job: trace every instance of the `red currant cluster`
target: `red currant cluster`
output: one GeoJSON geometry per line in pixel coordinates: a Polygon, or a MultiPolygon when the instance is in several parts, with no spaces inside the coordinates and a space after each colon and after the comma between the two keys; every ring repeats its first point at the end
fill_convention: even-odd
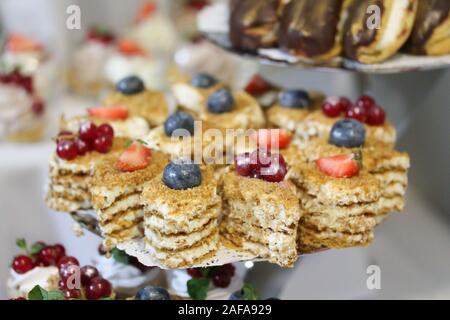
{"type": "Polygon", "coordinates": [[[71,277],[73,277],[77,271],[79,264],[78,260],[73,257],[65,257],[58,263],[59,273],[61,278],[59,282],[59,289],[63,292],[65,299],[78,299],[84,296],[89,300],[97,300],[103,298],[110,297],[112,293],[112,286],[109,281],[101,277],[97,269],[93,266],[87,265],[80,268],[80,282],[82,287],[79,289],[70,289],[69,285],[71,282],[71,277]]]}
{"type": "Polygon", "coordinates": [[[354,104],[347,98],[343,97],[337,98],[329,98],[324,101],[322,108],[323,113],[328,117],[333,118],[338,117],[344,114],[346,118],[351,118],[367,124],[376,126],[384,124],[386,116],[384,109],[376,104],[376,101],[371,96],[361,96],[354,104]]]}
{"type": "MultiPolygon", "coordinates": [[[[0,83],[12,85],[22,88],[29,94],[32,95],[34,94],[33,80],[31,76],[22,75],[17,69],[12,72],[7,74],[0,74],[0,83]]],[[[35,96],[31,109],[36,115],[42,115],[45,110],[45,105],[43,101],[35,96]]]]}
{"type": "Polygon", "coordinates": [[[235,157],[235,164],[236,172],[242,176],[261,179],[268,182],[282,182],[287,172],[287,163],[281,154],[271,154],[271,152],[265,149],[258,149],[250,153],[244,153],[235,157]]]}
{"type": "Polygon", "coordinates": [[[108,124],[103,124],[97,127],[94,123],[86,122],[81,125],[78,134],[78,136],[68,131],[63,131],[58,135],[56,152],[59,158],[66,160],[73,160],[78,156],[82,156],[89,152],[94,151],[101,153],[108,153],[112,148],[114,136],[114,129],[108,124]]]}
{"type": "Polygon", "coordinates": [[[23,248],[27,251],[27,255],[19,255],[14,258],[12,263],[12,267],[15,272],[19,274],[23,274],[37,267],[56,266],[58,261],[65,256],[65,248],[60,244],[51,245],[47,245],[42,242],[36,242],[31,248],[38,248],[38,250],[30,252],[25,248],[23,248]]]}
{"type": "Polygon", "coordinates": [[[215,286],[221,288],[225,288],[229,286],[231,282],[231,280],[235,273],[235,269],[234,265],[230,264],[226,264],[220,267],[206,268],[188,268],[187,273],[193,278],[201,278],[203,277],[210,278],[215,286]]]}

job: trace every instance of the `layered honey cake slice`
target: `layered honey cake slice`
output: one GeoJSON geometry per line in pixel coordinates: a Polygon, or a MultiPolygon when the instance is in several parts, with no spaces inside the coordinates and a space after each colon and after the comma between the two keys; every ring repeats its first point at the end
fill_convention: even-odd
{"type": "Polygon", "coordinates": [[[198,74],[192,78],[190,84],[185,82],[174,84],[172,88],[175,97],[179,104],[194,115],[196,119],[204,121],[211,124],[214,128],[223,129],[239,129],[260,128],[265,126],[265,119],[264,114],[257,100],[247,93],[243,91],[233,91],[227,88],[212,77],[205,74],[198,74]]]}
{"type": "Polygon", "coordinates": [[[142,196],[144,207],[144,225],[146,246],[154,258],[158,260],[166,268],[180,268],[197,263],[214,254],[218,248],[219,242],[218,222],[221,211],[221,200],[217,190],[217,181],[214,176],[214,169],[210,166],[201,167],[190,160],[178,159],[168,164],[164,170],[163,174],[159,175],[145,186],[142,196]]]}
{"type": "Polygon", "coordinates": [[[299,223],[299,235],[298,239],[299,249],[302,253],[308,252],[309,248],[319,249],[324,248],[342,248],[368,245],[373,237],[373,230],[377,222],[376,217],[386,212],[380,200],[382,195],[382,184],[369,173],[359,169],[359,165],[352,154],[344,154],[318,160],[318,164],[314,163],[296,164],[289,170],[288,177],[295,185],[297,189],[297,195],[300,201],[304,214],[299,223]]]}
{"type": "Polygon", "coordinates": [[[109,107],[115,107],[119,106],[126,107],[130,117],[140,117],[145,119],[150,127],[154,127],[162,124],[169,114],[169,105],[164,93],[156,91],[147,90],[143,81],[138,77],[134,76],[130,76],[119,81],[116,86],[116,90],[108,95],[103,101],[103,105],[109,107]]]}
{"type": "Polygon", "coordinates": [[[96,165],[99,163],[107,156],[123,149],[127,140],[122,138],[114,138],[114,133],[112,127],[107,124],[97,126],[90,122],[84,122],[77,133],[63,131],[56,139],[56,151],[52,156],[49,165],[49,170],[46,200],[47,205],[55,211],[66,212],[74,212],[81,209],[87,209],[91,208],[91,196],[89,188],[89,182],[95,170],[96,165]]]}
{"type": "Polygon", "coordinates": [[[124,152],[111,155],[97,165],[93,176],[89,184],[92,197],[92,203],[94,208],[98,215],[99,227],[105,240],[104,243],[107,248],[112,248],[119,242],[135,238],[143,235],[143,220],[144,214],[141,199],[141,194],[145,184],[160,174],[168,162],[168,157],[162,153],[150,149],[138,142],[133,142],[124,152]]]}
{"type": "Polygon", "coordinates": [[[224,203],[224,216],[221,225],[221,235],[236,245],[255,254],[259,257],[284,267],[291,267],[298,258],[296,243],[298,224],[302,214],[293,184],[285,180],[287,169],[287,164],[282,156],[263,149],[258,149],[251,153],[246,153],[237,156],[233,170],[222,177],[221,186],[221,192],[224,203]]]}
{"type": "Polygon", "coordinates": [[[307,162],[294,165],[288,173],[289,179],[296,185],[298,195],[304,214],[300,222],[299,233],[299,243],[300,251],[306,252],[323,248],[341,248],[368,245],[373,238],[373,230],[389,213],[403,209],[409,162],[407,154],[393,150],[385,144],[380,142],[366,142],[366,132],[364,126],[358,120],[339,120],[333,127],[328,140],[320,139],[314,139],[303,151],[307,162]]]}
{"type": "Polygon", "coordinates": [[[303,150],[304,155],[307,161],[310,162],[326,157],[349,152],[355,153],[360,150],[362,155],[362,165],[365,170],[371,174],[382,183],[383,190],[382,199],[383,207],[386,212],[402,211],[404,207],[404,198],[408,182],[407,176],[410,165],[409,157],[407,153],[398,151],[393,149],[384,143],[371,140],[367,141],[360,139],[360,142],[356,141],[358,135],[361,136],[363,131],[360,124],[353,120],[342,120],[335,123],[331,131],[328,139],[321,138],[312,140],[303,150]]]}

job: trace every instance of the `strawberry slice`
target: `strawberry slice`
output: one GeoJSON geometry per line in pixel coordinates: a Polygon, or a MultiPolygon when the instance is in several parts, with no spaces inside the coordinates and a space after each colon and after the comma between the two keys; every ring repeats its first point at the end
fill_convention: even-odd
{"type": "Polygon", "coordinates": [[[137,23],[139,23],[145,20],[150,17],[156,12],[157,8],[157,6],[155,2],[148,2],[143,5],[138,12],[138,13],[135,20],[136,20],[137,23]]]}
{"type": "Polygon", "coordinates": [[[355,176],[359,173],[360,169],[360,159],[358,155],[352,154],[342,154],[334,156],[320,159],[315,161],[316,164],[320,171],[321,171],[327,175],[336,178],[349,178],[355,176]]]}
{"type": "Polygon", "coordinates": [[[283,129],[260,129],[255,131],[251,134],[251,138],[256,142],[258,146],[269,150],[276,147],[280,149],[286,148],[289,144],[292,138],[292,134],[290,132],[283,129]]]}
{"type": "Polygon", "coordinates": [[[147,56],[147,55],[146,51],[142,48],[135,42],[131,40],[127,39],[123,39],[118,42],[118,51],[127,56],[147,56]]]}
{"type": "Polygon", "coordinates": [[[26,36],[19,34],[10,34],[7,40],[6,46],[7,50],[11,51],[12,52],[23,52],[38,51],[42,49],[42,48],[41,44],[34,40],[26,36]]]}
{"type": "Polygon", "coordinates": [[[140,170],[146,168],[150,164],[151,158],[151,150],[138,142],[133,142],[121,155],[115,164],[115,168],[121,171],[126,172],[130,172],[140,170]]]}
{"type": "Polygon", "coordinates": [[[263,78],[260,75],[256,74],[251,79],[245,88],[246,92],[253,96],[258,96],[263,94],[273,89],[274,89],[273,85],[268,82],[263,78]]]}
{"type": "Polygon", "coordinates": [[[100,106],[102,107],[96,107],[88,108],[88,112],[91,117],[95,118],[111,120],[123,120],[127,119],[128,115],[128,110],[126,106],[119,105],[117,106],[110,106],[106,107],[100,106]]]}

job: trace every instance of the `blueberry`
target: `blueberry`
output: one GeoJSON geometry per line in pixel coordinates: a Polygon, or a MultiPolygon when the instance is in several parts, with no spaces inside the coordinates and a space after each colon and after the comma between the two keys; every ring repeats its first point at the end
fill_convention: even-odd
{"type": "Polygon", "coordinates": [[[229,90],[225,89],[220,89],[215,92],[211,94],[208,100],[208,110],[212,113],[220,113],[229,112],[232,110],[235,103],[233,96],[229,90]]]}
{"type": "Polygon", "coordinates": [[[335,123],[331,129],[329,142],[339,147],[344,147],[351,148],[360,147],[364,144],[365,140],[365,129],[363,125],[359,121],[352,119],[344,119],[346,120],[341,120],[335,123]]]}
{"type": "Polygon", "coordinates": [[[191,84],[196,87],[201,88],[208,88],[216,84],[217,82],[217,80],[213,77],[207,74],[202,73],[194,76],[191,81],[191,84]]]}
{"type": "Polygon", "coordinates": [[[164,128],[166,136],[172,136],[173,132],[178,129],[183,129],[187,130],[192,136],[194,133],[194,121],[193,117],[189,114],[185,112],[179,112],[175,113],[168,117],[164,124],[164,128]]]}
{"type": "Polygon", "coordinates": [[[145,90],[145,85],[143,81],[138,77],[134,76],[130,76],[123,79],[119,81],[116,87],[117,91],[118,91],[125,95],[131,95],[139,93],[145,90]]]}
{"type": "Polygon", "coordinates": [[[230,295],[229,300],[245,300],[243,296],[243,291],[241,290],[237,290],[239,291],[236,291],[230,295]]]}
{"type": "Polygon", "coordinates": [[[285,90],[287,91],[282,91],[279,95],[279,102],[283,107],[290,108],[301,109],[306,108],[311,104],[311,100],[309,95],[308,92],[301,90],[285,90]]]}
{"type": "Polygon", "coordinates": [[[200,167],[189,160],[178,160],[168,164],[164,170],[163,177],[163,181],[169,188],[177,190],[184,190],[198,186],[201,184],[202,178],[200,167]]]}
{"type": "Polygon", "coordinates": [[[170,296],[168,292],[164,289],[159,287],[148,286],[143,288],[138,291],[135,297],[136,300],[170,300],[170,296]]]}

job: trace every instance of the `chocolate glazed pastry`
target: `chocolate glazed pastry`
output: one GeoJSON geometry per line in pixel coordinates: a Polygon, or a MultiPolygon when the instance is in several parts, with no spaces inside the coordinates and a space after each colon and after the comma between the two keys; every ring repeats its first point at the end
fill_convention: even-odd
{"type": "Polygon", "coordinates": [[[416,15],[418,4],[418,0],[355,0],[348,9],[348,15],[344,24],[344,50],[346,57],[353,59],[365,64],[370,64],[383,62],[395,54],[403,45],[407,40],[411,33],[416,15]],[[379,28],[377,28],[371,24],[371,18],[376,15],[368,9],[373,5],[379,7],[381,15],[379,28]]]}
{"type": "Polygon", "coordinates": [[[259,48],[264,48],[276,46],[277,42],[277,35],[279,23],[279,18],[283,5],[286,0],[242,0],[233,2],[231,7],[230,26],[230,40],[234,47],[249,51],[255,51],[259,48]]]}
{"type": "Polygon", "coordinates": [[[341,54],[342,48],[341,42],[342,38],[342,33],[343,17],[346,9],[352,0],[292,0],[288,5],[284,7],[281,22],[279,36],[279,41],[281,48],[290,52],[298,56],[317,61],[324,61],[329,60],[341,54]]]}
{"type": "Polygon", "coordinates": [[[450,53],[450,0],[419,0],[419,5],[416,19],[413,31],[405,47],[405,52],[416,54],[421,54],[433,56],[448,54],[450,53]]]}

